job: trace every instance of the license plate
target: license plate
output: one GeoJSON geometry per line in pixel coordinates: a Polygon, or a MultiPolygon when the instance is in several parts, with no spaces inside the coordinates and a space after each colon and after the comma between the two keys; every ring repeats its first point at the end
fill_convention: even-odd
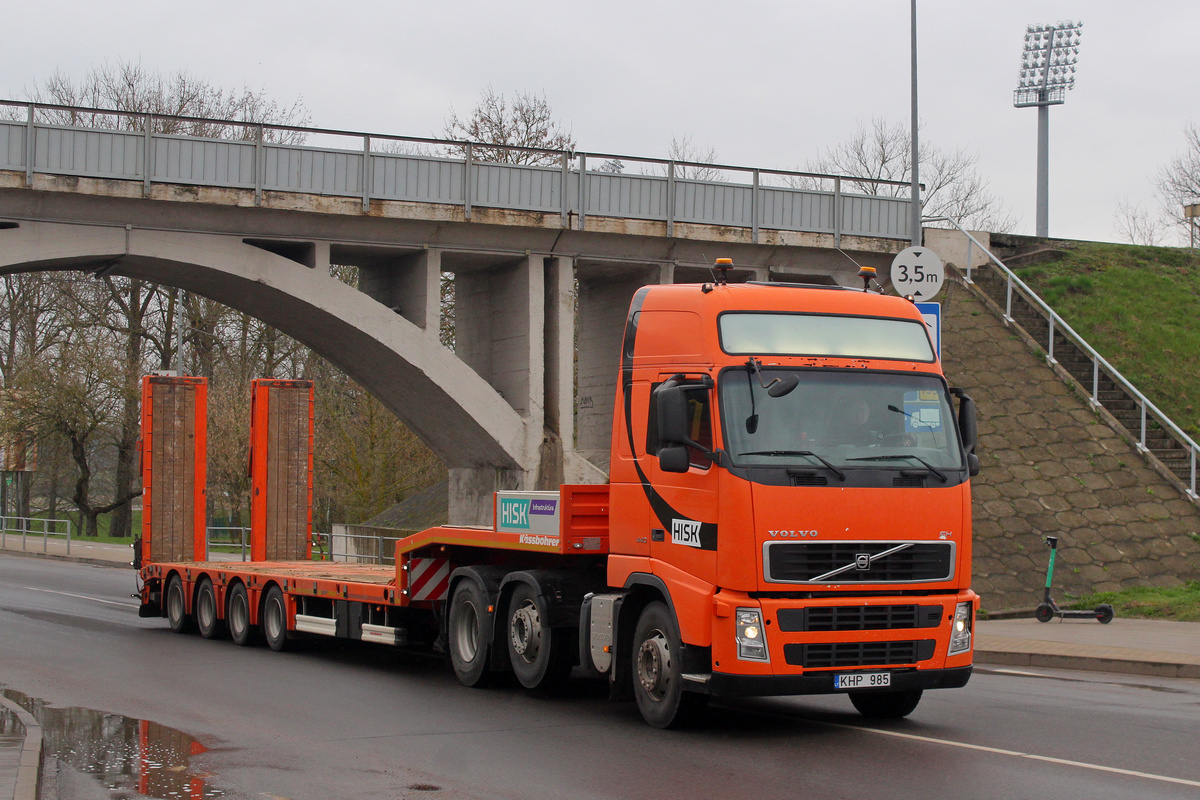
{"type": "Polygon", "coordinates": [[[854,673],[834,674],[834,688],[838,690],[845,690],[887,687],[891,685],[891,674],[887,672],[860,672],[854,673]]]}

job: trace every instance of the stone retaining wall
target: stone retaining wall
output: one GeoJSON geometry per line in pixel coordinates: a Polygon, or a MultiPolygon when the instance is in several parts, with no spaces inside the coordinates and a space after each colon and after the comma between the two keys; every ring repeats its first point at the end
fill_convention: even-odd
{"type": "Polygon", "coordinates": [[[1145,461],[1135,447],[1093,412],[1080,390],[1063,382],[1015,329],[1005,325],[998,312],[957,277],[948,275],[943,293],[937,298],[943,305],[943,362],[951,384],[965,388],[978,404],[981,472],[973,481],[974,527],[974,587],[983,597],[983,608],[990,611],[1031,608],[1040,601],[1049,553],[1042,541],[1043,534],[1060,537],[1054,582],[1055,598],[1143,585],[1167,586],[1200,579],[1200,509],[1145,461]]]}

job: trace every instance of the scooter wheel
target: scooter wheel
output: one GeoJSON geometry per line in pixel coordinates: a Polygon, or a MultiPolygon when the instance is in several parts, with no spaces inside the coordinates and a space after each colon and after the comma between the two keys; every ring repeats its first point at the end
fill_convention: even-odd
{"type": "Polygon", "coordinates": [[[1112,606],[1108,604],[1103,604],[1096,607],[1095,614],[1098,621],[1103,624],[1108,624],[1114,617],[1114,610],[1112,606]]]}
{"type": "Polygon", "coordinates": [[[1038,621],[1043,623],[1048,622],[1054,617],[1054,612],[1052,607],[1046,603],[1040,603],[1035,610],[1035,616],[1038,621]]]}

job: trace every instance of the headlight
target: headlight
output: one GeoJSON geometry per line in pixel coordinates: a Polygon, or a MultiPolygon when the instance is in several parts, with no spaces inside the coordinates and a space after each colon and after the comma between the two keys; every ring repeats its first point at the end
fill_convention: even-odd
{"type": "Polygon", "coordinates": [[[948,651],[948,655],[957,655],[971,650],[972,622],[972,602],[957,603],[955,612],[948,651]]]}
{"type": "Polygon", "coordinates": [[[743,660],[769,661],[769,657],[762,622],[761,612],[757,609],[738,608],[735,615],[736,623],[736,639],[738,646],[738,659],[743,660]]]}

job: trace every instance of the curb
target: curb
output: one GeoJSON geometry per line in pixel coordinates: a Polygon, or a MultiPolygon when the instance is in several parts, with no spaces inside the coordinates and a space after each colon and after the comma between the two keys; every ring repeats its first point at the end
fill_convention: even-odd
{"type": "Polygon", "coordinates": [[[95,566],[131,569],[128,563],[104,559],[81,557],[50,553],[44,553],[11,549],[0,549],[0,554],[8,554],[20,557],[30,558],[49,559],[95,566]]]}
{"type": "Polygon", "coordinates": [[[976,649],[974,659],[975,663],[980,664],[1050,668],[1138,675],[1167,678],[1200,679],[1200,664],[1172,662],[1135,660],[1108,657],[1009,651],[992,651],[976,649]]]}
{"type": "Polygon", "coordinates": [[[43,739],[42,729],[34,717],[23,708],[5,697],[0,696],[0,703],[9,709],[18,717],[25,728],[25,736],[18,767],[13,800],[37,800],[40,786],[43,739]]]}

